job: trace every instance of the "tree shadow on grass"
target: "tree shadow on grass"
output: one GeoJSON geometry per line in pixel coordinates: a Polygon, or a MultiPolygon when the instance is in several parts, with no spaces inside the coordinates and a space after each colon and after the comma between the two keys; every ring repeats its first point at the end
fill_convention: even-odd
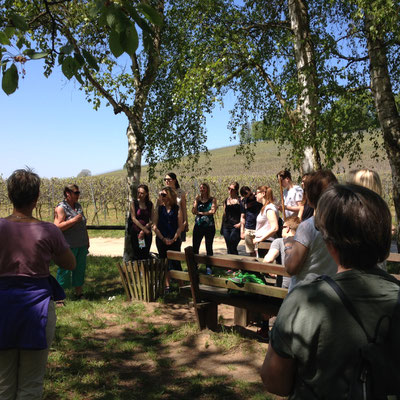
{"type": "MultiPolygon", "coordinates": [[[[179,399],[229,399],[234,400],[255,398],[260,399],[267,399],[260,384],[239,382],[233,380],[227,375],[215,375],[212,370],[201,373],[196,372],[190,373],[190,359],[184,373],[174,367],[174,362],[168,355],[168,349],[163,340],[163,334],[159,329],[155,329],[145,332],[134,329],[125,329],[119,337],[111,340],[103,337],[90,336],[77,338],[65,343],[62,350],[52,355],[46,380],[45,400],[62,399],[179,399]]],[[[74,334],[74,330],[61,326],[64,333],[69,336],[74,334]]],[[[187,341],[186,346],[191,345],[187,341]]]]}

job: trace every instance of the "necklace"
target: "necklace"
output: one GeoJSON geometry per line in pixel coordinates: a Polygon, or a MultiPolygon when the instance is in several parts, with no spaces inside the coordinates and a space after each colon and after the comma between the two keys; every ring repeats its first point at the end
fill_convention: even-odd
{"type": "Polygon", "coordinates": [[[34,217],[28,216],[20,216],[15,214],[11,214],[10,216],[15,218],[18,219],[30,219],[34,217]]]}

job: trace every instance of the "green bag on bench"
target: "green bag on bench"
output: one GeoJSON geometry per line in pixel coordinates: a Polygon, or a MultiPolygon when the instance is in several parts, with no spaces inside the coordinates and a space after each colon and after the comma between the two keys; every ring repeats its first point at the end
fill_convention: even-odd
{"type": "MultiPolygon", "coordinates": [[[[243,287],[245,283],[255,283],[265,285],[265,281],[255,274],[254,273],[244,272],[239,272],[233,277],[228,279],[228,281],[230,281],[234,283],[240,287],[243,287]]],[[[243,292],[236,290],[232,289],[228,289],[228,293],[237,294],[242,293],[243,295],[243,292]]]]}

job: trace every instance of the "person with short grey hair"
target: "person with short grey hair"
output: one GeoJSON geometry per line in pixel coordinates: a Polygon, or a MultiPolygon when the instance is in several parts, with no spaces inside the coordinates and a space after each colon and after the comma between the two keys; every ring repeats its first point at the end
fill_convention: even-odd
{"type": "Polygon", "coordinates": [[[75,269],[75,259],[59,229],[51,223],[38,220],[31,215],[39,199],[40,177],[29,169],[15,170],[7,180],[8,195],[13,205],[13,213],[7,217],[0,219],[0,376],[0,399],[13,399],[36,400],[41,399],[43,390],[43,381],[46,368],[48,354],[55,332],[56,317],[54,300],[65,298],[65,293],[50,274],[49,267],[51,259],[66,269],[75,269]]]}
{"type": "MultiPolygon", "coordinates": [[[[368,343],[367,337],[352,315],[326,280],[318,278],[308,284],[296,287],[284,300],[270,335],[270,345],[260,374],[268,392],[283,396],[289,395],[289,399],[348,399],[349,394],[359,359],[360,349],[368,343]]],[[[392,316],[398,299],[400,282],[376,266],[389,255],[391,236],[391,213],[383,199],[373,191],[357,185],[336,185],[327,189],[320,199],[316,210],[315,223],[325,242],[330,253],[337,264],[337,272],[332,278],[350,300],[369,335],[373,338],[379,324],[379,336],[383,338],[387,337],[389,324],[380,324],[384,316],[392,316]]]]}

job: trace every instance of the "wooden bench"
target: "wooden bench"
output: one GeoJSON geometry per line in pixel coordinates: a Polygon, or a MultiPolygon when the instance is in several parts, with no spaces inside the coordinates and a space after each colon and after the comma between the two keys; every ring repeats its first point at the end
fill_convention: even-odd
{"type": "Polygon", "coordinates": [[[171,278],[190,282],[190,286],[181,287],[181,292],[192,297],[198,324],[201,329],[207,328],[215,330],[218,324],[218,304],[227,304],[235,307],[234,318],[234,325],[247,326],[250,312],[262,313],[268,318],[276,315],[287,293],[287,289],[255,283],[246,283],[239,285],[231,281],[226,277],[216,277],[199,273],[197,264],[204,264],[229,270],[238,270],[252,272],[266,273],[289,276],[281,265],[264,263],[245,256],[234,256],[230,255],[218,256],[194,255],[192,246],[186,247],[185,252],[167,251],[167,257],[171,260],[187,261],[188,272],[178,271],[170,271],[171,278]]]}
{"type": "MultiPolygon", "coordinates": [[[[237,270],[285,276],[289,276],[282,265],[268,263],[263,263],[261,259],[257,261],[253,258],[244,256],[226,255],[211,256],[201,255],[194,255],[192,246],[188,246],[184,252],[168,251],[167,255],[168,259],[186,262],[189,271],[170,271],[171,278],[190,282],[190,286],[184,286],[180,289],[183,294],[192,297],[198,324],[201,329],[207,328],[215,330],[218,324],[218,304],[225,304],[234,306],[234,324],[244,327],[248,325],[250,312],[262,313],[268,318],[276,315],[287,293],[287,289],[272,286],[273,280],[266,279],[270,284],[265,285],[254,283],[246,283],[240,286],[224,277],[215,277],[198,272],[198,264],[204,264],[229,270],[237,270]]],[[[400,253],[390,253],[387,262],[400,262],[400,253]]],[[[271,242],[260,243],[260,248],[269,249],[271,242]]],[[[396,279],[400,279],[400,275],[393,275],[396,279]]]]}

